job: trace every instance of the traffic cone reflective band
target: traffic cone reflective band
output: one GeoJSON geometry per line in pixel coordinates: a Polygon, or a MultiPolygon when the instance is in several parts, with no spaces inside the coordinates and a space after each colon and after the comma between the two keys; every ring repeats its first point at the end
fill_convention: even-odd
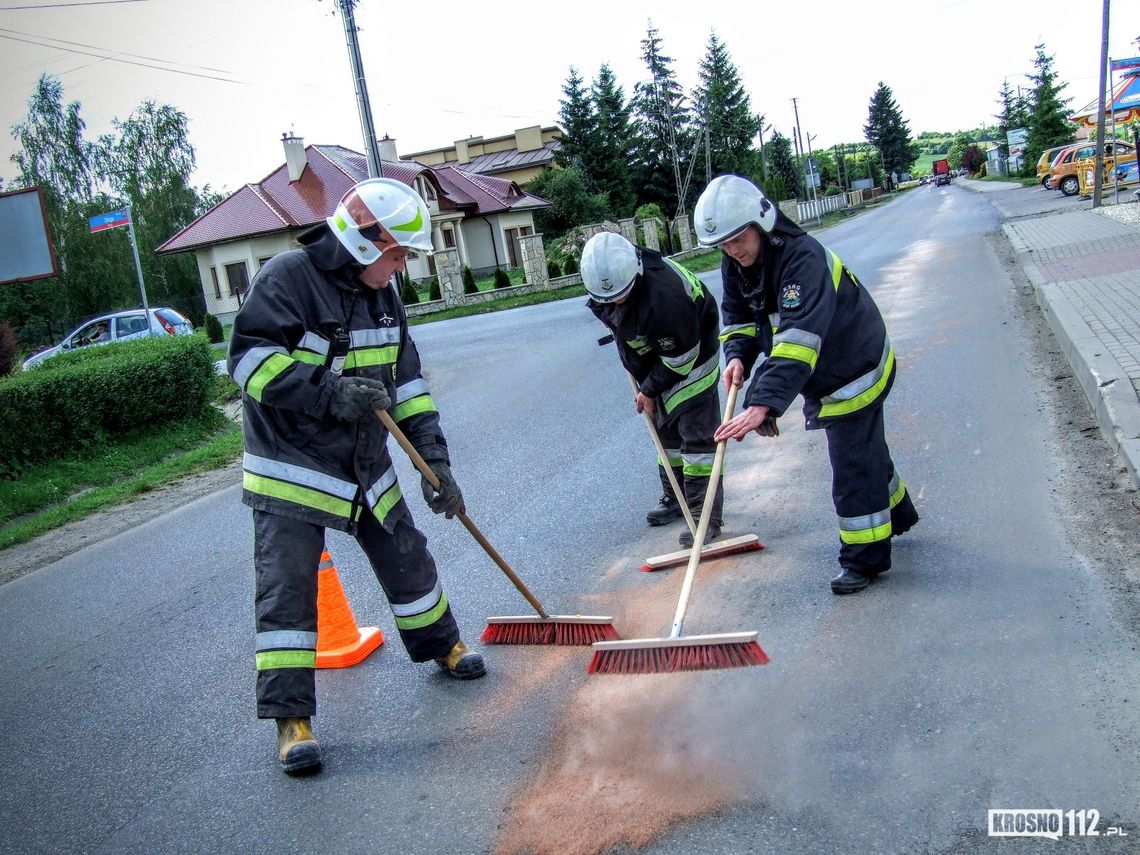
{"type": "Polygon", "coordinates": [[[348,667],[359,663],[383,643],[384,639],[379,627],[358,627],[329,553],[326,549],[322,554],[318,574],[318,614],[316,668],[335,668],[348,667]]]}

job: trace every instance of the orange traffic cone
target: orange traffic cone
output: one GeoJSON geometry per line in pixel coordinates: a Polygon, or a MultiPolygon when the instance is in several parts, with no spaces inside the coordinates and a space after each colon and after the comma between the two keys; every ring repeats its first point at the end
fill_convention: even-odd
{"type": "Polygon", "coordinates": [[[341,585],[327,548],[322,554],[318,572],[318,614],[316,668],[335,668],[348,667],[359,663],[383,643],[384,639],[378,627],[366,627],[358,628],[348,600],[341,585]]]}

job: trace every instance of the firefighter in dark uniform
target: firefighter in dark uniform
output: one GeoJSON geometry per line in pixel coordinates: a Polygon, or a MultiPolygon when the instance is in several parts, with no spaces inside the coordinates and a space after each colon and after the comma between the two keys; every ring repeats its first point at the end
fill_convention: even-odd
{"type": "MultiPolygon", "coordinates": [[[[653,417],[668,461],[658,461],[663,493],[659,505],[647,514],[649,525],[663,525],[684,515],[675,498],[664,466],[671,466],[695,520],[701,515],[715,453],[713,434],[721,419],[718,384],[720,374],[718,309],[714,298],[696,276],[657,252],[636,246],[617,233],[599,232],[583,248],[580,272],[590,297],[587,306],[614,333],[621,362],[638,384],[634,408],[653,417]]],[[[706,541],[719,537],[722,525],[723,487],[720,481],[714,495],[706,541]]],[[[694,536],[686,528],[678,539],[683,546],[692,546],[694,536]]]]}
{"type": "Polygon", "coordinates": [[[722,312],[726,383],[739,383],[755,369],[741,412],[719,427],[714,438],[740,440],[753,431],[765,436],[777,436],[776,419],[784,414],[798,393],[803,395],[806,428],[825,429],[833,475],[832,493],[840,531],[839,573],[830,583],[836,595],[863,591],[875,576],[891,567],[891,538],[909,530],[919,518],[891,458],[885,437],[883,407],[896,376],[895,355],[882,317],[871,296],[835,254],[788,219],[747,179],[729,174],[712,180],[694,208],[694,226],[701,245],[722,247],[722,312]]]}
{"type": "Polygon", "coordinates": [[[349,191],[327,222],[301,235],[302,248],[275,255],[260,271],[235,319],[227,368],[243,393],[245,439],[243,501],[253,509],[255,543],[257,715],[277,720],[279,762],[288,774],[311,771],[320,766],[320,750],[309,725],[314,713],[318,568],[327,527],[351,533],[363,548],[391,606],[400,637],[413,661],[435,660],[449,675],[466,680],[484,675],[482,656],[464,646],[437,574],[436,565],[403,497],[386,444],[387,432],[373,410],[387,409],[439,479],[438,494],[424,479],[421,490],[433,511],[451,516],[464,509],[463,497],[450,470],[447,444],[409,332],[404,309],[389,279],[404,267],[407,251],[431,252],[430,215],[421,197],[401,182],[381,178],[362,181],[349,191]]]}

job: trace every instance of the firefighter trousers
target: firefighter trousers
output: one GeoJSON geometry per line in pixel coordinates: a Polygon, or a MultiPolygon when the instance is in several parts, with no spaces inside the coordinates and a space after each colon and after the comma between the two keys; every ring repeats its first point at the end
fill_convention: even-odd
{"type": "Polygon", "coordinates": [[[840,531],[839,563],[841,567],[869,574],[885,571],[891,567],[891,537],[907,530],[919,519],[905,485],[895,469],[885,437],[883,406],[879,404],[856,416],[827,424],[826,433],[833,477],[832,494],[840,531]]]}
{"type": "MultiPolygon", "coordinates": [[[[659,437],[669,460],[659,462],[659,473],[665,495],[674,494],[664,467],[671,466],[696,523],[702,511],[715,456],[716,446],[713,436],[721,421],[718,387],[714,385],[675,416],[663,416],[659,406],[656,420],[659,437]]],[[[723,526],[723,479],[719,477],[709,520],[719,526],[723,526]]]]}
{"type": "MultiPolygon", "coordinates": [[[[315,681],[318,569],[326,538],[322,526],[254,509],[255,560],[256,678],[257,713],[259,718],[308,717],[315,714],[315,681]]],[[[423,535],[415,526],[408,511],[389,533],[366,508],[354,533],[389,601],[400,636],[411,659],[418,662],[445,655],[461,637],[423,535]]]]}

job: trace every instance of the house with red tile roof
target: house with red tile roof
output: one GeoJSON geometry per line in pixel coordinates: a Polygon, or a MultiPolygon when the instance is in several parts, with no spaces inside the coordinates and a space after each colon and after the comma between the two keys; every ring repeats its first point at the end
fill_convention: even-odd
{"type": "MultiPolygon", "coordinates": [[[[259,268],[275,254],[298,246],[296,235],[329,216],[348,189],[367,176],[367,160],[363,154],[335,145],[305,145],[301,138],[284,133],[285,163],[257,183],[247,184],[180,230],[156,249],[156,254],[195,253],[207,311],[227,323],[239,308],[241,298],[259,268]]],[[[515,181],[496,175],[473,173],[455,163],[433,167],[397,157],[394,141],[386,138],[380,145],[383,175],[412,186],[424,199],[431,211],[433,244],[438,248],[456,247],[461,262],[478,275],[499,267],[515,267],[521,263],[518,238],[534,233],[533,211],[550,205],[545,199],[525,193],[515,181]]],[[[433,258],[412,253],[408,259],[408,275],[414,280],[426,279],[435,273],[433,258]]]]}

